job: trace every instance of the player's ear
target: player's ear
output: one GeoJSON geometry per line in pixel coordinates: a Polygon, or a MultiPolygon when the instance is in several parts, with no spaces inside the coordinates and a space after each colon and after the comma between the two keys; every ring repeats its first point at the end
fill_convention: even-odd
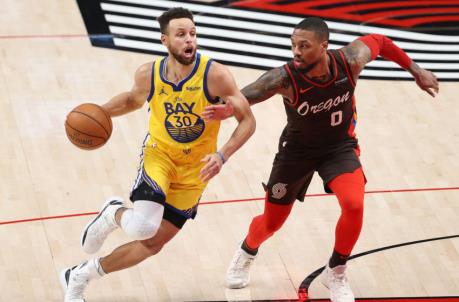
{"type": "Polygon", "coordinates": [[[326,51],[328,48],[328,41],[324,41],[321,43],[321,47],[326,51]]]}
{"type": "Polygon", "coordinates": [[[167,46],[167,35],[165,34],[161,34],[161,38],[160,39],[162,44],[166,46],[167,46]]]}

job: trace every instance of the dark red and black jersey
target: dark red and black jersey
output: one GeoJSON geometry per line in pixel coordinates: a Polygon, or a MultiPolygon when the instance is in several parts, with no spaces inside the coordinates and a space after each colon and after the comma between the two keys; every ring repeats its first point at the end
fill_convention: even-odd
{"type": "Polygon", "coordinates": [[[330,68],[332,79],[325,83],[317,83],[304,75],[301,71],[297,69],[293,61],[283,65],[290,77],[294,92],[294,100],[284,99],[288,122],[280,139],[309,150],[327,150],[334,149],[343,144],[357,146],[354,130],[357,118],[355,106],[354,93],[355,84],[351,75],[349,66],[341,50],[329,50],[327,53],[330,59],[330,68]]]}

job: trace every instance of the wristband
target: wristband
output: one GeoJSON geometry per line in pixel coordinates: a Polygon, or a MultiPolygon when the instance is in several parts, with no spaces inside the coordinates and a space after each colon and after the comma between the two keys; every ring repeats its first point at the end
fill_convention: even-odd
{"type": "Polygon", "coordinates": [[[220,158],[220,160],[221,158],[223,165],[226,161],[223,155],[220,151],[217,151],[216,153],[220,158]]]}

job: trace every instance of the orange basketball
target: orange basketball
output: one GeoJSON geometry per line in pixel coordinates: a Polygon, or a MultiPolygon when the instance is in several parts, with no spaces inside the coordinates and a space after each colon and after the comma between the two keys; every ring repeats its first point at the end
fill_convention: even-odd
{"type": "Polygon", "coordinates": [[[111,118],[107,112],[100,106],[92,103],[86,103],[78,106],[69,113],[65,122],[65,128],[67,136],[74,145],[82,149],[89,150],[97,149],[105,144],[110,137],[112,132],[112,123],[111,118]]]}

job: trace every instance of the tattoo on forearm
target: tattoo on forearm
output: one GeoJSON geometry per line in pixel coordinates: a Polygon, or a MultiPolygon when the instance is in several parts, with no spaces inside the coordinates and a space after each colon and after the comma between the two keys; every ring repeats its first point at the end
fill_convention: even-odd
{"type": "Polygon", "coordinates": [[[410,67],[410,71],[415,73],[420,71],[421,67],[420,69],[420,66],[413,61],[410,67]]]}
{"type": "Polygon", "coordinates": [[[363,51],[360,45],[353,43],[352,43],[343,49],[348,62],[353,63],[359,63],[364,62],[364,64],[371,61],[371,51],[365,52],[367,51],[363,51]]]}
{"type": "Polygon", "coordinates": [[[356,81],[360,73],[364,68],[367,63],[371,61],[371,52],[363,42],[357,40],[348,45],[342,49],[347,61],[350,65],[352,74],[355,82],[356,81]]]}
{"type": "Polygon", "coordinates": [[[288,75],[284,67],[279,67],[274,69],[270,70],[265,73],[258,79],[254,83],[250,84],[242,89],[241,91],[248,100],[250,104],[254,104],[265,100],[277,93],[283,89],[288,89],[290,85],[290,80],[288,75]]]}

